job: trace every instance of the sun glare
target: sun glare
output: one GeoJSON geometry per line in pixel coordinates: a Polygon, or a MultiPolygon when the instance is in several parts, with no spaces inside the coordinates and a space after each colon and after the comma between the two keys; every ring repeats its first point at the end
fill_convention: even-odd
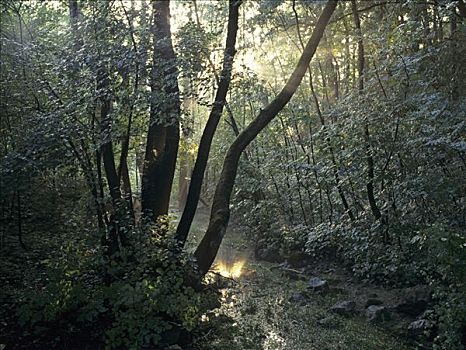
{"type": "Polygon", "coordinates": [[[242,275],[244,264],[245,266],[246,260],[239,260],[231,264],[227,264],[226,262],[222,262],[222,261],[217,263],[214,268],[213,271],[221,275],[222,276],[229,278],[238,278],[242,275]]]}

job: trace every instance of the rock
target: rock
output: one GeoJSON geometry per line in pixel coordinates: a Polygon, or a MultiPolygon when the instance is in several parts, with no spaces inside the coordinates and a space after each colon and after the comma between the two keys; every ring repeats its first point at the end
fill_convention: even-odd
{"type": "Polygon", "coordinates": [[[424,334],[428,329],[428,321],[425,319],[420,319],[410,323],[408,327],[408,334],[411,338],[416,339],[417,339],[423,336],[424,334]]]}
{"type": "Polygon", "coordinates": [[[355,313],[356,309],[356,303],[353,301],[341,301],[343,302],[339,302],[330,308],[330,312],[331,311],[337,314],[345,316],[348,316],[355,313]]]}
{"type": "Polygon", "coordinates": [[[369,322],[381,322],[386,321],[390,319],[390,313],[387,308],[383,306],[371,305],[366,310],[366,316],[369,322]]]}
{"type": "Polygon", "coordinates": [[[425,311],[429,304],[431,300],[432,289],[428,286],[423,285],[419,285],[414,287],[404,289],[402,292],[401,300],[395,307],[396,311],[412,316],[416,316],[420,314],[425,311]]]}
{"type": "Polygon", "coordinates": [[[166,349],[169,350],[183,350],[182,347],[176,344],[170,346],[166,349]]]}
{"type": "Polygon", "coordinates": [[[308,301],[306,297],[303,293],[299,292],[293,292],[289,299],[290,302],[295,303],[299,305],[303,305],[307,304],[307,300],[308,301]]]}
{"type": "Polygon", "coordinates": [[[374,298],[368,298],[365,304],[365,306],[366,308],[372,305],[382,305],[383,303],[380,299],[374,298]]]}
{"type": "Polygon", "coordinates": [[[317,277],[312,277],[308,282],[308,289],[318,292],[323,291],[325,291],[329,289],[327,281],[324,280],[317,277]]]}

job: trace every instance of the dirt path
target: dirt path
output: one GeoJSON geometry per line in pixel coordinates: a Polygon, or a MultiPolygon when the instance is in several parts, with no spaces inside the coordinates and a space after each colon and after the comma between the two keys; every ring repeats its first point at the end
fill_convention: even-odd
{"type": "MultiPolygon", "coordinates": [[[[336,266],[322,264],[311,271],[307,270],[302,279],[293,279],[281,268],[274,264],[255,260],[251,250],[245,242],[242,232],[237,227],[231,226],[225,238],[216,261],[218,272],[229,275],[234,278],[225,283],[222,293],[222,306],[207,316],[213,326],[206,334],[200,345],[202,349],[237,350],[243,349],[298,350],[311,350],[352,349],[356,350],[411,349],[398,329],[405,329],[406,321],[395,317],[381,326],[367,321],[365,314],[357,311],[353,316],[341,316],[328,310],[336,303],[343,300],[354,300],[358,309],[363,309],[367,296],[373,296],[389,302],[392,295],[383,289],[353,281],[351,277],[336,266]],[[330,287],[326,292],[309,292],[307,281],[312,275],[327,280],[330,287]]],[[[200,236],[207,217],[205,213],[198,216],[195,228],[200,236]]]]}

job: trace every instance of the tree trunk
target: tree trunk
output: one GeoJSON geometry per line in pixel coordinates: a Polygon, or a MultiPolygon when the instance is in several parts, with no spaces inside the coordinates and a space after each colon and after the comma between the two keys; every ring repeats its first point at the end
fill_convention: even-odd
{"type": "Polygon", "coordinates": [[[150,123],[147,138],[142,183],[142,209],[145,215],[154,221],[161,215],[166,215],[168,211],[171,191],[175,170],[180,134],[179,128],[180,112],[180,103],[176,59],[171,38],[169,1],[153,1],[154,21],[152,32],[154,38],[153,51],[153,67],[151,75],[151,92],[152,96],[150,108],[150,123]]]}
{"type": "MultiPolygon", "coordinates": [[[[368,181],[366,185],[367,195],[370,208],[375,220],[381,220],[382,215],[375,198],[374,189],[374,160],[372,154],[372,149],[370,143],[370,136],[369,127],[366,121],[364,128],[364,134],[366,145],[366,158],[368,169],[368,181]]],[[[355,27],[356,28],[358,48],[358,90],[361,96],[364,88],[364,74],[365,66],[364,47],[359,15],[357,8],[356,1],[352,0],[352,9],[355,27]]],[[[384,237],[384,241],[386,241],[388,237],[384,237]]]]}
{"type": "Polygon", "coordinates": [[[123,221],[123,206],[118,175],[116,170],[111,132],[111,127],[112,123],[111,116],[111,100],[107,91],[105,91],[108,87],[108,76],[103,66],[99,70],[97,81],[97,87],[101,105],[100,109],[101,131],[101,137],[102,137],[100,149],[104,166],[104,170],[112,202],[113,211],[111,215],[110,224],[108,228],[108,237],[107,254],[110,256],[119,250],[119,239],[122,244],[126,244],[125,234],[120,226],[123,221]]]}
{"type": "Polygon", "coordinates": [[[179,179],[178,184],[178,207],[180,211],[184,210],[186,203],[188,193],[189,177],[189,161],[187,152],[180,157],[179,179]]]}
{"type": "Polygon", "coordinates": [[[18,236],[18,240],[20,245],[23,250],[27,250],[23,240],[22,218],[21,201],[21,196],[19,188],[16,193],[17,197],[17,218],[18,236]]]}
{"type": "Polygon", "coordinates": [[[330,0],[326,5],[322,13],[317,22],[315,29],[300,58],[297,66],[282,90],[273,101],[264,108],[259,114],[241,133],[234,141],[228,150],[224,161],[220,178],[215,191],[209,224],[206,232],[202,240],[196,250],[195,254],[201,274],[206,274],[214,260],[227,228],[230,214],[230,200],[235,181],[239,160],[241,155],[244,150],[255,138],[283,108],[288,102],[294,94],[298,87],[316,50],[324,31],[337,4],[337,0],[330,0]]]}
{"type": "Polygon", "coordinates": [[[238,27],[239,7],[242,1],[234,0],[229,0],[229,13],[227,35],[223,62],[223,66],[213,106],[211,111],[200,142],[198,153],[191,178],[188,195],[183,213],[177,228],[176,239],[183,245],[188,235],[196,210],[199,200],[202,184],[212,142],[213,138],[223,111],[230,82],[234,56],[236,52],[235,47],[238,27]]]}
{"type": "MultiPolygon", "coordinates": [[[[131,184],[129,175],[129,171],[127,161],[129,150],[129,146],[131,134],[134,107],[138,92],[139,80],[139,60],[136,58],[134,68],[135,76],[134,81],[132,98],[129,96],[124,97],[122,102],[126,106],[128,106],[128,122],[125,134],[122,141],[119,165],[118,166],[117,171],[124,197],[130,208],[133,217],[134,217],[134,213],[131,184]]],[[[122,7],[130,29],[130,36],[135,57],[139,58],[139,52],[134,33],[133,23],[122,2],[122,7]]],[[[129,71],[122,77],[125,84],[125,88],[129,88],[129,71]]]]}
{"type": "Polygon", "coordinates": [[[73,32],[77,31],[76,30],[76,25],[80,14],[77,0],[68,0],[69,15],[70,23],[73,32]]]}
{"type": "Polygon", "coordinates": [[[466,6],[463,0],[459,0],[456,4],[458,8],[459,12],[459,14],[463,19],[466,18],[466,6]]]}

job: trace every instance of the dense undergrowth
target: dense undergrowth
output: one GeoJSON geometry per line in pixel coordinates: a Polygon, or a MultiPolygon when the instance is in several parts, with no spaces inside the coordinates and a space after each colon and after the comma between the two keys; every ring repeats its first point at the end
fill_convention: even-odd
{"type": "Polygon", "coordinates": [[[203,284],[194,283],[195,267],[189,255],[181,255],[172,238],[173,231],[167,220],[145,230],[146,234],[136,229],[132,234],[134,244],[129,251],[114,255],[110,261],[92,236],[68,227],[62,235],[63,244],[56,244],[50,233],[40,233],[40,239],[52,244],[44,247],[40,241],[36,241],[38,232],[27,235],[27,241],[31,248],[26,251],[9,251],[9,258],[1,259],[5,264],[3,268],[5,288],[2,298],[10,306],[2,311],[2,336],[0,342],[8,349],[37,349],[52,348],[83,349],[139,349],[156,346],[161,348],[177,343],[185,346],[194,342],[191,333],[198,325],[201,314],[217,305],[217,293],[203,284]],[[26,258],[27,263],[24,271],[18,262],[26,258]]]}
{"type": "MultiPolygon", "coordinates": [[[[200,324],[203,315],[216,306],[217,294],[205,285],[193,283],[192,250],[206,228],[193,227],[183,253],[174,245],[171,225],[132,227],[132,216],[141,216],[141,208],[128,215],[119,209],[134,206],[143,197],[162,203],[164,214],[178,190],[180,208],[186,200],[189,178],[208,114],[221,104],[226,107],[210,150],[199,155],[208,164],[198,181],[203,201],[208,202],[220,177],[222,162],[235,137],[268,108],[288,79],[323,8],[315,1],[242,1],[235,60],[226,102],[212,103],[218,85],[227,15],[227,1],[172,1],[173,17],[167,1],[6,1],[1,1],[0,100],[0,206],[1,292],[0,349],[60,348],[151,348],[175,343],[196,346],[192,335],[208,336],[210,323],[200,324]],[[119,252],[109,257],[106,244],[111,241],[119,252]],[[150,194],[143,184],[164,183],[150,194]],[[169,42],[170,56],[159,56],[169,42]],[[170,154],[170,169],[166,166],[165,151],[170,154]],[[161,173],[149,171],[148,161],[161,173]],[[158,130],[149,138],[149,130],[156,125],[158,130]],[[156,6],[166,9],[162,19],[156,6]],[[170,19],[180,21],[170,29],[170,19]]],[[[232,206],[233,214],[261,259],[298,263],[328,260],[340,262],[356,277],[388,288],[427,285],[433,289],[433,301],[425,315],[431,325],[428,347],[451,350],[464,348],[466,341],[466,89],[466,19],[464,1],[374,1],[366,6],[365,1],[340,1],[295,95],[248,146],[241,158],[232,206]]],[[[260,344],[264,331],[244,330],[244,346],[260,344]]],[[[228,217],[229,200],[222,200],[221,220],[228,217]]],[[[219,243],[225,232],[221,230],[211,243],[219,243]]],[[[277,286],[264,284],[256,287],[277,290],[277,286]]],[[[365,328],[358,321],[347,326],[365,328]]]]}
{"type": "Polygon", "coordinates": [[[263,212],[258,217],[246,216],[244,221],[250,225],[246,231],[251,233],[250,239],[256,244],[256,249],[263,250],[259,256],[276,261],[306,261],[312,264],[323,259],[329,261],[338,261],[360,279],[382,285],[388,288],[399,288],[423,284],[433,286],[433,303],[426,314],[431,322],[431,330],[427,338],[434,339],[434,349],[459,349],[464,346],[466,325],[466,288],[465,241],[462,231],[454,231],[440,224],[435,224],[431,227],[425,227],[404,242],[403,246],[381,244],[370,229],[354,228],[348,231],[348,225],[344,228],[327,224],[323,224],[311,229],[299,225],[290,227],[278,222],[276,213],[267,208],[268,215],[263,212]]]}
{"type": "MultiPolygon", "coordinates": [[[[328,126],[315,128],[303,138],[298,129],[302,119],[298,112],[306,102],[298,99],[290,104],[290,120],[274,124],[272,128],[284,129],[285,143],[269,144],[268,157],[261,159],[267,170],[253,169],[245,161],[234,208],[248,226],[249,236],[262,256],[295,259],[298,252],[317,259],[337,259],[359,278],[390,287],[402,287],[424,284],[434,288],[431,318],[436,349],[456,349],[464,346],[466,330],[466,289],[465,158],[465,134],[466,102],[463,94],[452,97],[451,90],[465,91],[464,71],[456,71],[457,80],[448,79],[456,64],[444,65],[456,59],[451,54],[462,52],[461,61],[465,56],[465,46],[452,48],[452,42],[445,42],[402,57],[379,56],[381,66],[371,72],[366,84],[364,98],[353,92],[326,108],[324,115],[330,122],[328,126]],[[369,124],[371,152],[377,170],[374,179],[376,199],[381,210],[381,219],[374,218],[367,198],[368,166],[363,130],[369,124]],[[344,207],[338,186],[346,197],[353,218],[344,207]],[[335,167],[339,175],[339,184],[334,185],[335,167]],[[382,80],[377,71],[390,71],[382,80]],[[253,196],[260,191],[264,197],[253,196]],[[272,167],[281,162],[282,166],[272,167]]],[[[457,34],[464,38],[464,32],[457,34]]]]}

